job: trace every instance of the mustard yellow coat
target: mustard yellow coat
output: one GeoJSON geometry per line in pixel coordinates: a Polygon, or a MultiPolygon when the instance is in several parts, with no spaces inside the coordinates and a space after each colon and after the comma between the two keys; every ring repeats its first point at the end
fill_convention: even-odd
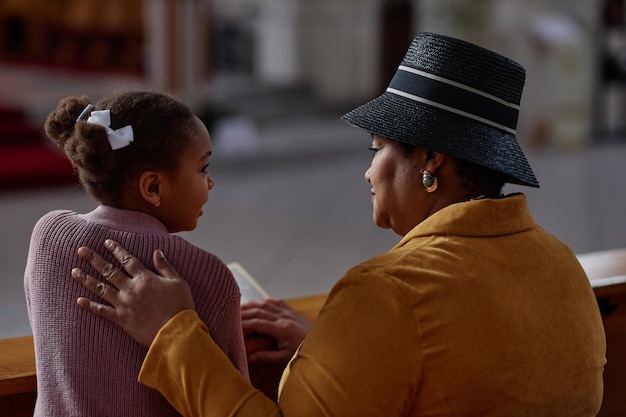
{"type": "Polygon", "coordinates": [[[600,408],[603,390],[602,375],[605,362],[605,338],[600,314],[589,283],[572,250],[534,223],[522,194],[495,200],[486,199],[455,204],[439,211],[411,230],[393,249],[353,268],[333,287],[327,302],[283,376],[278,405],[250,385],[211,340],[206,329],[191,310],[178,314],[160,331],[144,362],[139,381],[160,391],[185,416],[485,416],[594,416],[600,408]]]}

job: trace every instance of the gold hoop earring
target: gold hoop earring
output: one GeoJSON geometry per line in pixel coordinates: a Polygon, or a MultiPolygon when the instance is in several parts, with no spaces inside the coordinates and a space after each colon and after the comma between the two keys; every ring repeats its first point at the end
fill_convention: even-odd
{"type": "Polygon", "coordinates": [[[438,181],[436,177],[427,170],[424,170],[422,174],[422,183],[425,188],[426,192],[431,193],[435,191],[438,187],[438,181]]]}

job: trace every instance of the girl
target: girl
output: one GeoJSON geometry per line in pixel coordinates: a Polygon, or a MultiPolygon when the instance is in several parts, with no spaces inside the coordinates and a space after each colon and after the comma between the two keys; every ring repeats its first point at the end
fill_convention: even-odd
{"type": "Polygon", "coordinates": [[[63,150],[77,171],[82,186],[99,205],[91,213],[81,214],[66,210],[57,210],[44,215],[34,226],[25,273],[25,291],[35,346],[38,388],[35,416],[172,416],[178,414],[159,393],[139,384],[135,379],[147,350],[111,323],[77,309],[73,300],[88,293],[69,277],[67,271],[76,264],[76,250],[81,246],[100,247],[99,253],[106,257],[108,252],[101,246],[105,238],[114,239],[135,250],[138,260],[150,264],[154,249],[163,249],[179,269],[189,276],[195,305],[209,331],[238,370],[247,377],[247,366],[240,319],[240,295],[238,287],[227,266],[219,258],[170,233],[193,230],[214,183],[208,171],[211,148],[210,136],[205,126],[186,105],[168,95],[146,91],[131,91],[109,96],[93,106],[86,97],[66,97],[48,117],[45,126],[46,135],[63,150]]]}

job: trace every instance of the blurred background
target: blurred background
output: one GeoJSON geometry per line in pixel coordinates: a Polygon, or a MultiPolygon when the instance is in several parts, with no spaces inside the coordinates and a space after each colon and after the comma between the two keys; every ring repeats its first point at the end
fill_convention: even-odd
{"type": "Polygon", "coordinates": [[[338,122],[340,114],[384,91],[416,32],[433,31],[467,39],[513,58],[526,67],[527,78],[517,135],[541,184],[540,190],[509,187],[507,192],[525,191],[537,221],[580,253],[626,246],[626,167],[626,18],[624,0],[217,0],[1,0],[0,5],[0,261],[0,338],[30,334],[22,283],[31,229],[41,215],[56,208],[88,212],[96,206],[78,186],[66,158],[49,144],[43,133],[43,121],[63,96],[86,94],[94,101],[120,88],[143,87],[173,92],[183,97],[210,128],[215,152],[211,167],[216,184],[196,230],[181,235],[195,244],[220,256],[226,262],[239,261],[273,297],[294,297],[327,292],[350,266],[392,247],[400,238],[389,231],[379,230],[372,224],[369,188],[363,177],[371,158],[368,135],[338,122]]]}

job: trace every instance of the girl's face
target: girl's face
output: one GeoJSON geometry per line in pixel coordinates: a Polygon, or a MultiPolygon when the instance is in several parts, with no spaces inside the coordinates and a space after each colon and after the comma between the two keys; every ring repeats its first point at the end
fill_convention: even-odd
{"type": "Polygon", "coordinates": [[[196,228],[198,218],[203,214],[202,208],[208,199],[208,192],[214,187],[214,182],[208,171],[209,161],[212,152],[210,135],[204,124],[195,116],[195,128],[192,134],[187,147],[182,153],[178,163],[178,167],[176,171],[165,176],[161,197],[161,220],[166,226],[170,233],[192,230],[196,228]]]}
{"type": "Polygon", "coordinates": [[[390,228],[399,235],[403,236],[426,217],[426,209],[424,202],[425,192],[421,182],[422,171],[419,166],[417,157],[421,151],[417,149],[407,156],[406,150],[401,143],[376,136],[373,136],[371,149],[374,153],[370,168],[365,172],[365,180],[371,184],[371,198],[373,206],[373,220],[376,225],[386,229],[390,228]]]}

